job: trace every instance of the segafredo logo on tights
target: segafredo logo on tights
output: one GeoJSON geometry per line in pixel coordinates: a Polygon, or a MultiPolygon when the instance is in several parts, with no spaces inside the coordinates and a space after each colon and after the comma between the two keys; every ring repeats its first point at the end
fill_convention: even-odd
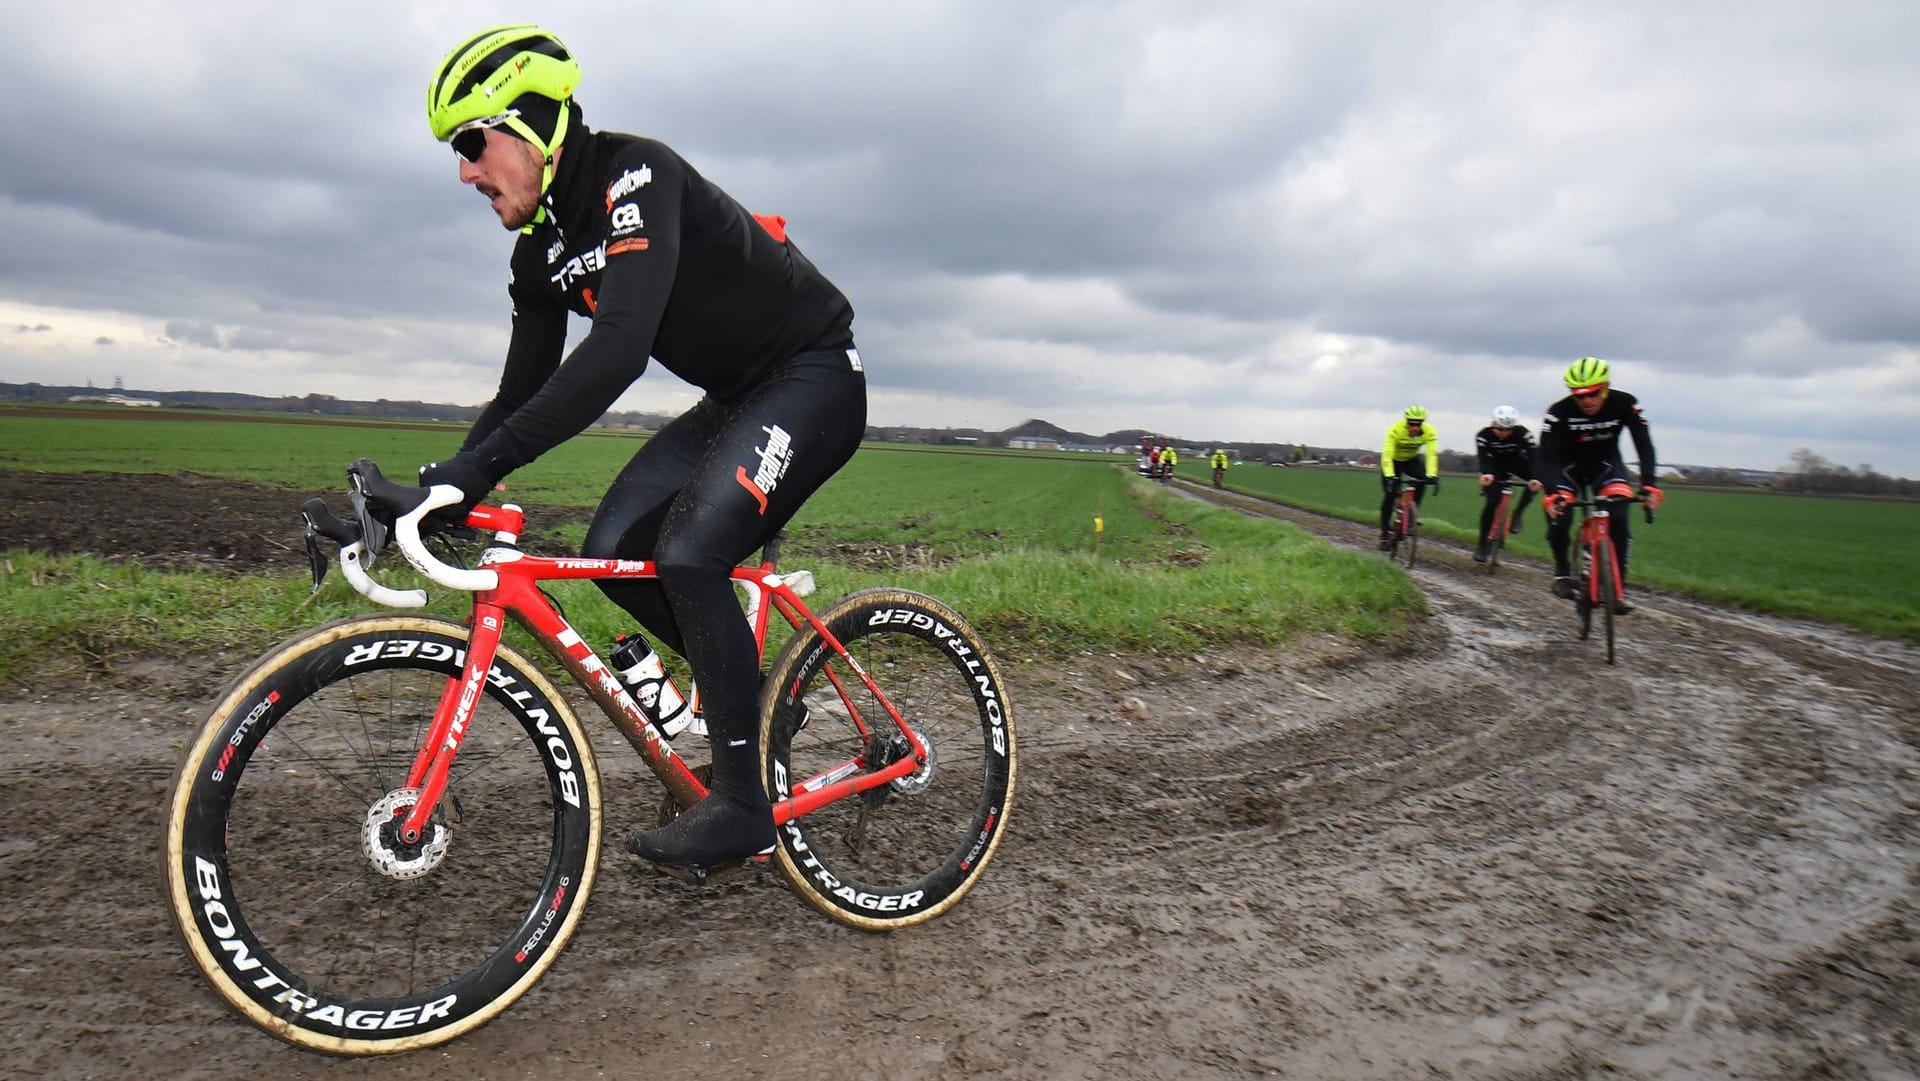
{"type": "Polygon", "coordinates": [[[758,513],[763,516],[767,510],[769,494],[775,489],[789,467],[792,457],[791,438],[778,424],[761,428],[767,437],[765,446],[754,448],[760,460],[756,472],[750,477],[743,466],[736,467],[736,478],[758,502],[758,513]]]}

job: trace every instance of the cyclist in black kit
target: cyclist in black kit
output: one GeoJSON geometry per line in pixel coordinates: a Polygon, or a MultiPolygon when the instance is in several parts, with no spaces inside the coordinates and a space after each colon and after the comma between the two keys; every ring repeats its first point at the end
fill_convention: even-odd
{"type": "MultiPolygon", "coordinates": [[[[1517,409],[1504,404],[1493,411],[1490,425],[1481,429],[1475,436],[1480,475],[1479,480],[1485,499],[1480,519],[1478,544],[1474,556],[1475,562],[1487,562],[1491,547],[1490,536],[1497,506],[1504,492],[1504,484],[1512,478],[1532,480],[1534,447],[1528,428],[1520,424],[1517,409]]],[[[1508,534],[1519,533],[1521,513],[1532,500],[1536,483],[1522,489],[1518,503],[1512,509],[1508,534]]]]}
{"type": "Polygon", "coordinates": [[[786,236],[784,220],[753,216],[667,146],[650,138],[588,130],[573,95],[581,69],[557,38],[524,23],[483,30],[451,51],[432,76],[427,103],[431,132],[458,152],[460,180],[484,194],[505,228],[519,232],[509,265],[513,328],[499,387],[454,457],[421,468],[421,484],[452,483],[475,504],[505,475],[593,424],[646,369],[650,358],[706,395],[645,444],[614,479],[588,531],[583,556],[656,560],[658,581],[602,583],[607,595],[689,663],[703,699],[713,763],[711,794],[666,826],[635,835],[629,848],[665,865],[713,865],[768,850],[775,842],[770,806],[759,775],[757,745],[758,656],[729,579],[730,569],[765,543],[854,452],[866,429],[865,379],[851,334],[852,306],[786,236]],[[591,330],[562,362],[569,311],[592,319],[591,330]]]}
{"type": "MultiPolygon", "coordinates": [[[[1536,481],[1553,489],[1542,500],[1549,519],[1547,535],[1555,565],[1552,592],[1565,600],[1573,596],[1569,554],[1572,519],[1565,509],[1581,485],[1597,495],[1607,490],[1631,492],[1618,443],[1623,429],[1630,434],[1639,457],[1640,493],[1650,507],[1657,508],[1664,497],[1656,482],[1656,457],[1646,420],[1632,394],[1610,390],[1610,367],[1604,359],[1586,356],[1570,364],[1563,377],[1570,394],[1551,406],[1544,417],[1536,463],[1536,481]]],[[[1624,599],[1630,548],[1629,515],[1618,513],[1609,516],[1613,544],[1618,555],[1621,591],[1624,599]]],[[[1614,608],[1617,615],[1629,614],[1632,607],[1623,600],[1614,608]]]]}

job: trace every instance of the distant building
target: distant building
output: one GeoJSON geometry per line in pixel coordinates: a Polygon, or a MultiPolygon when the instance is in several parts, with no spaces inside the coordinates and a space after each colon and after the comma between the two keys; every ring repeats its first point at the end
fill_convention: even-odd
{"type": "Polygon", "coordinates": [[[129,407],[160,407],[163,403],[157,400],[149,399],[131,398],[119,393],[68,396],[65,400],[71,403],[87,403],[108,404],[129,407]]]}
{"type": "Polygon", "coordinates": [[[1054,450],[1061,450],[1060,440],[1041,437],[1015,437],[1008,440],[1007,447],[1014,449],[1054,450]]]}

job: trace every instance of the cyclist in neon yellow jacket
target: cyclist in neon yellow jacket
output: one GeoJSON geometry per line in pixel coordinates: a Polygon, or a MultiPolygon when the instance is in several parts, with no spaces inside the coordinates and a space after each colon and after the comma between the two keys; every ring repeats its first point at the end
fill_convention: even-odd
{"type": "MultiPolygon", "coordinates": [[[[1380,512],[1380,551],[1391,548],[1390,524],[1393,503],[1402,478],[1425,480],[1430,478],[1436,494],[1438,490],[1438,450],[1437,433],[1428,423],[1428,410],[1414,404],[1404,410],[1401,418],[1387,429],[1380,456],[1383,496],[1380,512]]],[[[1415,490],[1416,505],[1424,498],[1424,486],[1415,490]]]]}

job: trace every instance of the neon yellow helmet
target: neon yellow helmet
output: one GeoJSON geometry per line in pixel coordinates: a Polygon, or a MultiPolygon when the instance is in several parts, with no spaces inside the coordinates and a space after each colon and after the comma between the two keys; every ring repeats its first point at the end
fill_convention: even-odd
{"type": "Polygon", "coordinates": [[[1404,420],[1419,421],[1425,421],[1428,417],[1428,411],[1423,407],[1417,405],[1413,405],[1406,408],[1403,413],[1404,420]]]}
{"type": "Polygon", "coordinates": [[[1610,381],[1610,368],[1608,362],[1600,358],[1589,356],[1574,361],[1566,370],[1563,377],[1565,385],[1570,389],[1593,386],[1610,381]]]}
{"type": "MultiPolygon", "coordinates": [[[[472,121],[504,114],[521,94],[534,93],[563,103],[571,98],[581,76],[579,65],[555,36],[533,24],[512,24],[484,30],[453,49],[443,59],[429,84],[426,107],[430,128],[436,140],[447,141],[455,128],[472,121]]],[[[530,141],[543,146],[537,137],[530,141]]]]}
{"type": "MultiPolygon", "coordinates": [[[[533,24],[510,24],[487,29],[458,45],[443,58],[428,85],[426,105],[428,124],[436,140],[449,141],[465,125],[494,126],[502,124],[542,152],[546,160],[540,192],[543,198],[552,182],[555,152],[567,135],[571,110],[568,105],[581,77],[580,67],[557,37],[533,24]],[[550,137],[542,134],[511,110],[517,100],[531,93],[560,104],[550,137]]],[[[536,224],[546,218],[544,204],[533,219],[536,224]]]]}

